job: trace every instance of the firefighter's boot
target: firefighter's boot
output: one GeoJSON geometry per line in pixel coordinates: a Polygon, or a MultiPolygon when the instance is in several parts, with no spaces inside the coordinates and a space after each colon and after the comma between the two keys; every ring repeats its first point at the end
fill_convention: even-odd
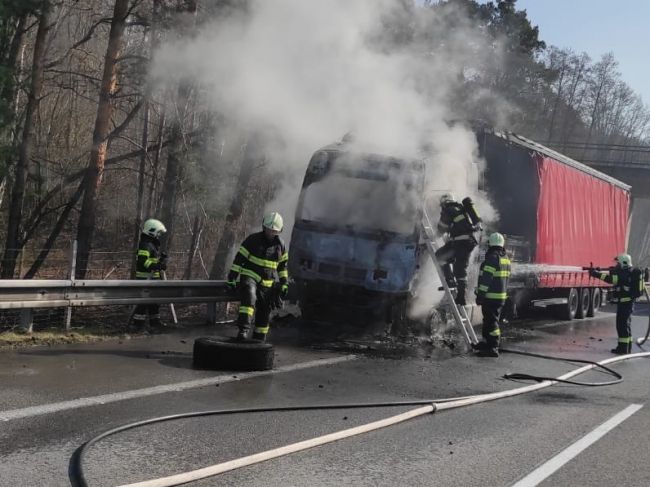
{"type": "Polygon", "coordinates": [[[267,335],[265,334],[254,332],[251,339],[259,341],[264,342],[266,341],[266,337],[267,335]]]}
{"type": "Polygon", "coordinates": [[[252,339],[257,340],[265,343],[269,329],[269,325],[263,326],[256,325],[253,331],[252,339]]]}
{"type": "Polygon", "coordinates": [[[631,352],[632,344],[630,343],[618,343],[617,347],[613,349],[609,350],[614,354],[621,355],[630,354],[631,352]]]}
{"type": "Polygon", "coordinates": [[[249,327],[240,325],[239,328],[238,335],[237,333],[236,340],[239,341],[243,341],[247,340],[249,335],[250,329],[249,327]]]}
{"type": "Polygon", "coordinates": [[[236,339],[239,340],[247,340],[249,336],[252,325],[252,321],[255,311],[254,306],[240,304],[237,323],[239,330],[236,339]]]}
{"type": "Polygon", "coordinates": [[[165,322],[163,322],[159,317],[157,318],[150,318],[150,327],[155,330],[161,331],[168,327],[169,325],[165,322]]]}
{"type": "Polygon", "coordinates": [[[457,284],[457,290],[455,299],[455,303],[460,306],[466,306],[466,286],[467,284],[465,280],[458,279],[457,284]]]}
{"type": "Polygon", "coordinates": [[[477,352],[476,356],[481,357],[492,357],[496,358],[499,357],[499,353],[497,348],[489,347],[485,347],[487,348],[481,349],[477,352]]]}
{"type": "Polygon", "coordinates": [[[457,283],[455,278],[453,272],[452,268],[450,264],[445,264],[441,267],[443,268],[443,273],[446,281],[449,288],[454,289],[457,287],[457,283]]]}
{"type": "Polygon", "coordinates": [[[147,316],[143,313],[136,309],[132,319],[127,327],[132,331],[144,331],[146,327],[146,320],[147,316]]]}

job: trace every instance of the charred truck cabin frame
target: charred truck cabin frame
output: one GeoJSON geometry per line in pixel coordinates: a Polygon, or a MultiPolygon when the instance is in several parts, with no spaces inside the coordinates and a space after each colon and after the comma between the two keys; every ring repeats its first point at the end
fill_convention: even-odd
{"type": "Polygon", "coordinates": [[[418,264],[425,170],[423,161],[399,159],[382,155],[349,151],[344,144],[333,144],[316,152],[310,160],[299,197],[290,247],[289,269],[297,288],[300,306],[305,318],[318,319],[327,310],[356,312],[365,317],[384,318],[394,322],[393,313],[401,319],[405,316],[408,297],[413,287],[418,264]]]}

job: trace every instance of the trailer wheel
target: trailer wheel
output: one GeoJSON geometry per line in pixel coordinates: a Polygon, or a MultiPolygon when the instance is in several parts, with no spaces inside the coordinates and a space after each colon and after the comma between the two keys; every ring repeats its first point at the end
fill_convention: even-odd
{"type": "Polygon", "coordinates": [[[567,303],[565,304],[559,305],[558,309],[559,313],[559,318],[563,320],[569,321],[574,319],[576,315],[579,305],[579,294],[578,289],[574,288],[569,288],[569,290],[564,293],[567,299],[567,303]]]}
{"type": "Polygon", "coordinates": [[[252,371],[273,369],[274,351],[271,344],[253,340],[238,341],[233,338],[214,336],[212,337],[200,337],[195,340],[193,350],[193,363],[196,368],[215,370],[252,371]]]}
{"type": "Polygon", "coordinates": [[[582,319],[588,316],[588,310],[590,306],[591,302],[591,296],[588,288],[582,288],[578,290],[579,298],[578,307],[576,313],[576,318],[582,319]]]}
{"type": "Polygon", "coordinates": [[[587,312],[587,317],[594,317],[598,311],[602,304],[602,291],[598,288],[593,288],[590,294],[590,303],[589,308],[587,312]]]}

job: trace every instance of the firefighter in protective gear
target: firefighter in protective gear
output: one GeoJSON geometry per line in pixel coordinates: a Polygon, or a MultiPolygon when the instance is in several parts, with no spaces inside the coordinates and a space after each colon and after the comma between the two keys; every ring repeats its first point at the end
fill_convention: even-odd
{"type": "Polygon", "coordinates": [[[462,203],[457,201],[452,193],[445,193],[440,199],[441,213],[437,228],[440,232],[449,236],[447,241],[436,253],[436,257],[442,266],[445,277],[450,288],[456,288],[456,305],[466,305],[467,271],[471,254],[478,242],[475,233],[481,229],[481,220],[470,198],[465,198],[462,203]]]}
{"type": "MultiPolygon", "coordinates": [[[[166,256],[160,252],[161,238],[167,231],[163,223],[155,219],[149,219],[144,222],[137,251],[136,274],[136,279],[161,279],[161,271],[166,270],[166,256]]],[[[144,328],[147,317],[148,315],[150,326],[160,328],[163,324],[160,319],[160,306],[157,304],[140,304],[136,306],[133,317],[133,326],[140,329],[144,328]]]]}
{"type": "Polygon", "coordinates": [[[483,340],[473,347],[478,350],[478,356],[489,357],[499,357],[498,350],[501,332],[499,325],[502,310],[507,298],[507,286],[510,275],[511,262],[506,255],[505,246],[505,237],[499,233],[491,233],[488,242],[489,246],[483,262],[480,267],[478,285],[475,291],[477,304],[481,305],[483,317],[482,332],[483,340]]]}
{"type": "Polygon", "coordinates": [[[269,330],[269,323],[270,315],[276,301],[275,291],[278,290],[281,298],[286,298],[288,291],[288,253],[284,244],[279,235],[283,228],[283,220],[280,214],[275,211],[264,216],[262,224],[262,231],[250,235],[244,240],[239,249],[228,275],[228,284],[239,291],[240,303],[238,321],[239,331],[237,338],[243,340],[248,338],[252,324],[254,323],[252,339],[265,341],[269,330]]]}
{"type": "Polygon", "coordinates": [[[616,266],[607,270],[591,269],[589,273],[592,277],[600,279],[608,283],[613,285],[613,301],[617,303],[616,322],[616,328],[618,336],[618,345],[610,351],[615,354],[627,354],[631,353],[633,339],[631,329],[631,318],[634,308],[635,297],[641,294],[642,290],[634,287],[643,286],[643,280],[635,283],[633,277],[632,260],[630,254],[620,254],[615,257],[616,266]]]}

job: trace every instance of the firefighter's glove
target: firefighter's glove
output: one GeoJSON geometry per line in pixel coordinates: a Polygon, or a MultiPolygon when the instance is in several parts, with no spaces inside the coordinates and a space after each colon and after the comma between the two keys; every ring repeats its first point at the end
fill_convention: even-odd
{"type": "Polygon", "coordinates": [[[164,252],[162,252],[159,259],[160,262],[166,262],[168,255],[164,252]]]}
{"type": "Polygon", "coordinates": [[[236,290],[237,284],[235,280],[234,279],[232,280],[228,280],[226,283],[227,286],[229,290],[234,292],[236,290]]]}
{"type": "Polygon", "coordinates": [[[288,295],[288,291],[289,289],[287,284],[282,284],[282,285],[280,289],[280,297],[285,300],[288,295]]]}
{"type": "Polygon", "coordinates": [[[150,270],[155,271],[165,271],[167,267],[165,262],[159,262],[155,263],[150,266],[150,270]]]}
{"type": "Polygon", "coordinates": [[[595,278],[599,278],[600,276],[600,272],[595,269],[591,269],[589,272],[590,276],[595,278]]]}

